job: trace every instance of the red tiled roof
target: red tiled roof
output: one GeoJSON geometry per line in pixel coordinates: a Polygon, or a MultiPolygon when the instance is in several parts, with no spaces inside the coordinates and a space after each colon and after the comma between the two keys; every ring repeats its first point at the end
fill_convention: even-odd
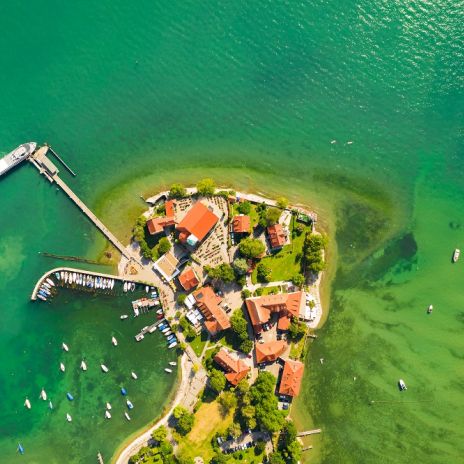
{"type": "Polygon", "coordinates": [[[203,240],[208,233],[215,225],[219,219],[213,212],[209,210],[207,206],[199,201],[193,205],[179,224],[178,223],[177,229],[180,233],[179,238],[182,242],[186,241],[189,235],[193,234],[199,241],[203,240]]]}
{"type": "Polygon", "coordinates": [[[174,207],[175,201],[176,200],[167,200],[165,203],[165,213],[167,217],[174,217],[175,215],[174,207]]]}
{"type": "Polygon", "coordinates": [[[301,384],[304,372],[304,364],[298,361],[288,360],[285,362],[281,380],[279,390],[279,394],[286,395],[294,397],[299,395],[301,384]]]}
{"type": "Polygon", "coordinates": [[[162,232],[164,228],[170,226],[175,225],[174,217],[170,216],[164,216],[162,217],[156,217],[148,220],[146,224],[149,232],[151,235],[155,235],[162,232]]]}
{"type": "Polygon", "coordinates": [[[284,352],[287,347],[287,343],[282,340],[277,340],[262,344],[258,343],[255,346],[255,350],[257,363],[270,362],[274,361],[284,352]]]}
{"type": "Polygon", "coordinates": [[[183,271],[179,276],[178,278],[181,285],[187,292],[191,290],[196,287],[199,283],[199,281],[195,273],[191,267],[186,267],[183,271]]]}
{"type": "Polygon", "coordinates": [[[225,349],[221,349],[216,355],[214,359],[226,372],[225,376],[228,381],[233,385],[237,385],[247,375],[250,370],[250,367],[240,359],[236,359],[230,356],[230,355],[225,349]]]}
{"type": "Polygon", "coordinates": [[[232,228],[235,233],[249,233],[251,228],[251,224],[250,217],[246,215],[237,215],[239,216],[234,216],[232,223],[232,228]]]}
{"type": "Polygon", "coordinates": [[[277,224],[267,227],[267,231],[270,243],[272,248],[279,248],[283,246],[286,242],[286,236],[281,225],[280,224],[277,224]]]}
{"type": "Polygon", "coordinates": [[[219,307],[219,304],[223,299],[216,295],[211,287],[202,287],[194,292],[193,294],[199,308],[205,318],[205,325],[208,331],[213,335],[223,330],[225,330],[231,327],[229,319],[223,309],[219,307]]]}
{"type": "MultiPolygon", "coordinates": [[[[304,292],[300,291],[299,292],[285,293],[250,298],[246,299],[246,304],[250,319],[256,333],[262,331],[262,325],[270,321],[272,313],[279,313],[281,318],[287,315],[287,318],[296,317],[298,318],[301,310],[304,304],[305,299],[304,292]]],[[[282,321],[282,325],[285,326],[285,321],[282,321]]]]}

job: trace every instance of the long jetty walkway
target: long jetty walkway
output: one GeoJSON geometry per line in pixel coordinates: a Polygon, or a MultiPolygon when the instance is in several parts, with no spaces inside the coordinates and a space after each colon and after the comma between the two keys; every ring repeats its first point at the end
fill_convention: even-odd
{"type": "Polygon", "coordinates": [[[46,177],[51,183],[55,182],[76,205],[101,232],[116,249],[124,256],[129,259],[134,259],[128,252],[126,248],[116,237],[85,204],[59,176],[59,170],[50,160],[47,156],[47,152],[51,149],[47,146],[43,146],[33,154],[30,158],[31,163],[38,169],[40,173],[46,177]]]}

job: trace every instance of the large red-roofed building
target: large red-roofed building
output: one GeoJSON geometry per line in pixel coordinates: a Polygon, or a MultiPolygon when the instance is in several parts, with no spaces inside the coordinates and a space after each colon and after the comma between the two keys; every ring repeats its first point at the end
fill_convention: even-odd
{"type": "Polygon", "coordinates": [[[179,240],[183,243],[187,243],[192,246],[194,246],[203,240],[214,227],[219,219],[206,205],[199,201],[197,201],[190,209],[182,220],[177,226],[177,230],[179,234],[179,240]]]}
{"type": "Polygon", "coordinates": [[[267,227],[267,232],[271,248],[274,250],[282,248],[286,244],[287,236],[282,227],[280,223],[267,227]]]}
{"type": "Polygon", "coordinates": [[[234,216],[232,222],[232,229],[235,234],[249,234],[251,229],[251,223],[250,216],[244,215],[237,215],[239,216],[234,216]]]}
{"type": "Polygon", "coordinates": [[[194,289],[199,283],[199,281],[193,269],[189,266],[182,271],[178,278],[181,285],[184,289],[184,290],[188,292],[194,289]]]}
{"type": "Polygon", "coordinates": [[[193,295],[196,301],[198,307],[202,313],[205,319],[205,325],[210,334],[214,336],[218,333],[231,327],[229,319],[224,310],[219,305],[223,299],[215,294],[214,290],[208,286],[199,289],[194,292],[193,295]]]}
{"type": "Polygon", "coordinates": [[[236,357],[232,357],[223,347],[216,355],[213,360],[222,367],[226,372],[225,377],[231,384],[235,386],[244,378],[245,378],[250,370],[250,366],[249,366],[243,361],[236,357]]]}
{"type": "Polygon", "coordinates": [[[284,366],[280,383],[279,390],[279,394],[294,397],[298,396],[299,393],[304,372],[304,364],[298,361],[286,360],[284,366]]]}
{"type": "Polygon", "coordinates": [[[276,340],[271,342],[263,343],[256,343],[255,348],[256,360],[258,364],[268,362],[273,362],[277,360],[285,351],[287,347],[287,343],[282,340],[276,340]]]}

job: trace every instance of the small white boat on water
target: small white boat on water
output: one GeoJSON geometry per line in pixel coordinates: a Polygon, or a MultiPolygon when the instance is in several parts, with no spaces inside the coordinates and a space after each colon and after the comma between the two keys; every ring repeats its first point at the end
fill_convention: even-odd
{"type": "Polygon", "coordinates": [[[173,342],[168,345],[168,349],[171,349],[177,346],[177,341],[175,341],[173,342]]]}
{"type": "Polygon", "coordinates": [[[130,287],[130,289],[132,292],[135,291],[135,283],[132,283],[130,287]]]}
{"type": "Polygon", "coordinates": [[[103,364],[101,364],[101,368],[104,373],[110,372],[109,371],[109,370],[107,366],[103,364]]]}
{"type": "Polygon", "coordinates": [[[50,286],[54,287],[55,285],[54,281],[50,278],[47,278],[46,281],[50,286]]]}
{"type": "Polygon", "coordinates": [[[64,271],[61,271],[60,274],[60,279],[63,280],[64,280],[64,271]]]}
{"type": "Polygon", "coordinates": [[[80,367],[82,370],[83,371],[87,371],[87,365],[85,361],[83,360],[82,359],[80,366],[80,367]]]}
{"type": "Polygon", "coordinates": [[[51,400],[49,402],[49,409],[52,410],[53,408],[53,404],[51,400]]]}
{"type": "Polygon", "coordinates": [[[130,410],[134,408],[134,407],[130,400],[127,400],[126,403],[129,410],[130,408],[130,410]]]}
{"type": "Polygon", "coordinates": [[[398,384],[400,390],[402,391],[407,390],[407,387],[403,379],[399,379],[398,384]]]}
{"type": "Polygon", "coordinates": [[[173,361],[169,362],[169,365],[174,366],[178,365],[177,364],[177,362],[173,361]]]}
{"type": "Polygon", "coordinates": [[[65,372],[65,365],[62,363],[60,363],[60,370],[63,372],[65,372]]]}
{"type": "Polygon", "coordinates": [[[112,416],[111,415],[109,411],[107,409],[105,412],[105,418],[107,419],[111,419],[112,416]]]}
{"type": "Polygon", "coordinates": [[[40,395],[40,398],[44,401],[48,400],[47,399],[47,396],[46,391],[42,388],[40,395]]]}
{"type": "Polygon", "coordinates": [[[62,349],[67,352],[69,352],[69,348],[67,344],[63,343],[62,344],[62,349]]]}
{"type": "Polygon", "coordinates": [[[139,342],[144,339],[144,335],[142,333],[138,333],[140,334],[135,335],[135,338],[137,342],[139,342]]]}
{"type": "Polygon", "coordinates": [[[433,305],[429,305],[428,310],[427,308],[427,312],[428,314],[432,313],[433,309],[433,305]]]}
{"type": "Polygon", "coordinates": [[[145,286],[145,292],[148,293],[149,293],[149,286],[145,286]]]}
{"type": "Polygon", "coordinates": [[[106,402],[106,408],[107,410],[111,410],[112,408],[111,404],[108,402],[106,402]]]}
{"type": "Polygon", "coordinates": [[[131,419],[128,413],[126,411],[124,414],[127,420],[130,421],[131,419]]]}
{"type": "Polygon", "coordinates": [[[127,319],[129,316],[126,314],[124,314],[120,316],[120,319],[123,320],[127,319]]]}
{"type": "Polygon", "coordinates": [[[111,338],[112,343],[114,346],[118,346],[118,342],[116,338],[113,336],[112,335],[112,340],[111,338]]]}
{"type": "Polygon", "coordinates": [[[172,370],[169,368],[165,368],[165,370],[164,368],[165,372],[170,373],[172,373],[172,370]]]}
{"type": "Polygon", "coordinates": [[[37,297],[43,301],[47,301],[47,298],[42,295],[38,294],[37,293],[37,297]]]}
{"type": "Polygon", "coordinates": [[[72,417],[68,412],[66,415],[66,419],[69,423],[70,422],[72,421],[72,417]]]}
{"type": "Polygon", "coordinates": [[[126,292],[127,292],[128,288],[128,282],[124,282],[123,287],[123,291],[126,292]]]}
{"type": "Polygon", "coordinates": [[[24,405],[27,409],[31,409],[31,405],[30,400],[26,397],[24,405]]]}
{"type": "Polygon", "coordinates": [[[458,260],[460,256],[460,249],[455,249],[453,255],[453,261],[455,264],[458,260]]]}
{"type": "Polygon", "coordinates": [[[131,375],[134,380],[137,380],[138,378],[138,377],[135,372],[134,373],[132,370],[131,375]]]}

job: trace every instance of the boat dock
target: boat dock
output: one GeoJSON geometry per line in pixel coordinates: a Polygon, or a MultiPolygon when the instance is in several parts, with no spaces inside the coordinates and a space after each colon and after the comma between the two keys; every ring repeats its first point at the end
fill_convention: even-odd
{"type": "Polygon", "coordinates": [[[139,333],[135,335],[136,342],[137,341],[141,341],[147,333],[153,333],[162,322],[167,323],[167,319],[162,319],[149,326],[144,327],[139,333]]]}
{"type": "Polygon", "coordinates": [[[32,293],[31,298],[33,301],[37,300],[37,295],[40,288],[44,281],[48,278],[54,278],[54,274],[57,272],[63,272],[83,274],[88,275],[94,277],[100,277],[108,279],[112,279],[118,281],[122,283],[129,282],[141,285],[145,285],[145,282],[130,278],[117,276],[115,275],[102,273],[75,268],[65,267],[60,267],[48,271],[40,277],[35,286],[32,293]]]}
{"type": "Polygon", "coordinates": [[[320,432],[323,430],[319,429],[315,429],[313,430],[305,431],[297,433],[297,437],[301,437],[310,435],[322,433],[320,432]]]}
{"type": "Polygon", "coordinates": [[[46,144],[46,147],[47,145],[49,150],[58,160],[68,171],[72,176],[76,177],[77,174],[73,171],[65,161],[52,149],[52,147],[46,144]]]}
{"type": "Polygon", "coordinates": [[[38,169],[39,173],[45,176],[50,183],[56,183],[63,191],[87,217],[101,232],[107,239],[122,255],[128,259],[135,259],[130,256],[126,248],[84,203],[79,198],[72,190],[59,176],[59,171],[58,169],[47,156],[48,151],[52,151],[57,156],[55,152],[45,145],[36,151],[28,160],[38,169]]]}

